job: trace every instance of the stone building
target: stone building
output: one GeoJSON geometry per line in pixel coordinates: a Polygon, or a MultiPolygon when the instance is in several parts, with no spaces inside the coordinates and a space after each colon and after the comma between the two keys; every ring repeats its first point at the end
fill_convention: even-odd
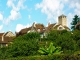
{"type": "Polygon", "coordinates": [[[50,24],[49,22],[47,29],[47,31],[54,30],[65,30],[70,31],[70,30],[67,26],[67,17],[66,16],[62,14],[62,16],[61,14],[58,18],[58,23],[50,24]]]}
{"type": "Polygon", "coordinates": [[[12,42],[14,37],[15,37],[15,33],[14,35],[11,31],[9,31],[5,33],[0,33],[0,47],[7,46],[9,45],[7,44],[12,42]]]}
{"type": "Polygon", "coordinates": [[[67,26],[67,20],[66,16],[62,14],[62,16],[61,14],[58,18],[58,24],[60,24],[64,26],[67,26]]]}
{"type": "Polygon", "coordinates": [[[37,23],[38,24],[34,23],[33,23],[31,27],[22,29],[20,32],[16,32],[16,36],[22,35],[30,32],[37,32],[41,34],[41,36],[42,36],[46,35],[44,34],[51,30],[65,30],[69,31],[70,30],[67,26],[67,20],[66,16],[62,14],[62,16],[61,14],[58,18],[58,23],[50,24],[50,22],[46,28],[43,24],[37,23]]]}

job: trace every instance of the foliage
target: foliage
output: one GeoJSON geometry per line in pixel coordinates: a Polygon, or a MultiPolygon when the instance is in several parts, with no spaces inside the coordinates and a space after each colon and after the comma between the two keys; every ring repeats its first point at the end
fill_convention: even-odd
{"type": "Polygon", "coordinates": [[[43,48],[43,47],[38,50],[38,52],[44,55],[48,55],[55,54],[59,54],[63,51],[59,51],[61,50],[61,47],[57,47],[53,46],[53,43],[51,42],[48,48],[44,49],[46,48],[43,48]]]}
{"type": "Polygon", "coordinates": [[[59,34],[57,30],[50,30],[52,31],[48,32],[47,36],[47,40],[55,41],[56,39],[59,35],[59,34]]]}
{"type": "Polygon", "coordinates": [[[75,15],[71,23],[72,26],[71,27],[72,30],[75,30],[75,26],[79,21],[79,16],[77,15],[75,15]]]}
{"type": "MultiPolygon", "coordinates": [[[[64,59],[65,60],[68,58],[72,59],[73,60],[72,57],[75,59],[79,57],[73,56],[69,57],[70,56],[63,56],[65,57],[59,56],[56,57],[55,55],[59,54],[62,55],[60,54],[62,49],[64,55],[65,54],[73,54],[74,52],[74,55],[78,52],[76,51],[80,51],[80,31],[79,30],[69,31],[63,30],[61,31],[53,30],[49,32],[48,33],[46,38],[44,37],[45,38],[40,38],[40,34],[38,33],[29,33],[22,36],[17,36],[19,37],[14,38],[13,43],[9,44],[9,46],[1,48],[0,49],[0,59],[3,58],[3,60],[6,58],[14,57],[23,56],[28,56],[39,55],[39,53],[44,54],[42,55],[46,55],[46,57],[41,58],[41,57],[36,59],[39,60],[41,59],[40,58],[42,59],[40,60],[45,60],[45,59],[48,60],[46,59],[50,60],[53,59],[51,60],[55,59],[53,60],[59,59],[58,57],[62,58],[60,59],[62,60],[64,59]],[[53,43],[49,43],[52,42],[54,42],[54,45],[53,47],[53,43]],[[44,49],[43,47],[46,45],[46,46],[44,49]],[[60,46],[61,47],[56,47],[56,46],[60,46]],[[41,41],[38,40],[41,39],[41,41]],[[47,56],[48,54],[50,56],[47,56]],[[54,55],[54,59],[53,56],[52,55],[54,55]],[[46,44],[47,41],[47,46],[46,44]],[[40,49],[38,48],[41,47],[40,49]]],[[[33,58],[30,59],[34,60],[33,59],[35,60],[34,56],[33,58]]]]}
{"type": "Polygon", "coordinates": [[[40,34],[36,32],[31,32],[26,34],[23,36],[19,36],[26,40],[37,39],[41,38],[40,37],[40,34]]]}
{"type": "Polygon", "coordinates": [[[60,31],[57,31],[53,30],[52,32],[51,30],[49,34],[48,32],[47,39],[47,40],[51,39],[53,39],[49,41],[55,42],[54,43],[55,46],[61,46],[62,47],[62,51],[65,53],[71,54],[72,53],[76,50],[77,44],[76,46],[76,42],[73,38],[72,32],[64,30],[60,31]],[[56,40],[53,40],[54,38],[56,40]]]}
{"type": "Polygon", "coordinates": [[[80,40],[80,30],[76,30],[71,32],[74,33],[72,35],[73,39],[77,41],[80,40]]]}
{"type": "Polygon", "coordinates": [[[40,38],[38,33],[29,33],[22,36],[18,36],[20,37],[15,38],[12,44],[9,44],[9,46],[5,48],[6,47],[1,48],[0,51],[1,52],[0,55],[1,58],[16,57],[19,56],[26,56],[33,55],[37,54],[37,50],[39,49],[38,42],[38,38],[40,38]],[[35,35],[35,36],[34,37],[34,35],[35,35]],[[4,56],[3,57],[3,55],[4,55],[4,56]]]}
{"type": "Polygon", "coordinates": [[[69,55],[62,54],[58,55],[48,55],[42,56],[44,55],[38,56],[30,56],[24,57],[26,56],[22,57],[11,58],[5,59],[8,60],[80,60],[80,56],[76,55],[69,55]]]}

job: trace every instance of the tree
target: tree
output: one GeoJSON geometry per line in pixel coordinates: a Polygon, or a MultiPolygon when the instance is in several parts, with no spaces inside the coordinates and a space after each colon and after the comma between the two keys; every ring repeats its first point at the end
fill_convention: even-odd
{"type": "Polygon", "coordinates": [[[72,26],[71,27],[72,30],[75,30],[75,25],[79,22],[79,18],[80,19],[78,15],[75,15],[71,23],[72,26]]]}
{"type": "Polygon", "coordinates": [[[7,47],[0,48],[0,58],[7,58],[21,56],[26,56],[33,55],[37,54],[37,50],[39,50],[38,42],[38,38],[40,38],[40,34],[38,33],[31,32],[33,33],[28,33],[24,35],[16,37],[13,41],[11,45],[10,43],[7,47]]]}

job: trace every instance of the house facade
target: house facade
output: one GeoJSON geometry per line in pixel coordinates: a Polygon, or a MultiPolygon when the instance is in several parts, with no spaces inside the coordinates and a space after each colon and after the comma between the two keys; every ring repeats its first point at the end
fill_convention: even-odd
{"type": "Polygon", "coordinates": [[[75,29],[76,29],[80,30],[80,22],[79,22],[75,25],[75,29]]]}
{"type": "Polygon", "coordinates": [[[54,30],[65,30],[70,31],[70,30],[67,26],[67,20],[66,16],[62,14],[62,16],[61,14],[58,18],[58,23],[50,24],[49,22],[47,29],[47,31],[54,30]]]}
{"type": "Polygon", "coordinates": [[[40,33],[42,37],[49,31],[52,30],[65,30],[70,31],[70,30],[67,26],[67,17],[66,16],[62,14],[62,16],[61,14],[58,18],[58,23],[50,24],[49,22],[47,27],[46,28],[43,24],[37,23],[33,23],[31,27],[22,29],[20,32],[16,32],[16,36],[22,35],[30,32],[36,32],[40,33]]]}
{"type": "Polygon", "coordinates": [[[10,31],[9,31],[5,33],[0,33],[0,47],[7,46],[8,46],[8,43],[11,42],[12,42],[14,36],[15,38],[15,35],[10,31]]]}
{"type": "Polygon", "coordinates": [[[40,33],[41,37],[43,37],[43,35],[46,30],[44,25],[39,23],[33,23],[31,27],[22,29],[20,32],[16,32],[16,36],[22,35],[30,32],[36,32],[40,33]]]}

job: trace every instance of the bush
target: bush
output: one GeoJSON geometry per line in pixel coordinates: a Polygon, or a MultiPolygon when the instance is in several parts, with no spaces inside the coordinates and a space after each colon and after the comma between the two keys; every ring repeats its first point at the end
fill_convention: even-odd
{"type": "Polygon", "coordinates": [[[67,55],[61,54],[63,55],[51,55],[47,56],[49,55],[43,56],[45,55],[39,56],[33,56],[21,57],[14,58],[6,59],[7,60],[80,60],[80,56],[76,55],[67,55]]]}
{"type": "Polygon", "coordinates": [[[15,38],[12,44],[8,44],[10,45],[8,47],[4,47],[0,49],[0,58],[4,58],[2,59],[12,57],[24,56],[35,55],[37,54],[37,50],[39,50],[38,42],[39,34],[37,33],[29,33],[22,36],[18,36],[20,37],[15,38]],[[35,36],[34,37],[34,35],[35,35],[35,36]]]}

